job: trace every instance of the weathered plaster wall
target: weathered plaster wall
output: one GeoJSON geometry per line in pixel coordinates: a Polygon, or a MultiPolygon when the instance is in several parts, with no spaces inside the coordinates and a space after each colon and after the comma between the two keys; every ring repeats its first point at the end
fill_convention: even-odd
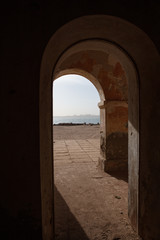
{"type": "Polygon", "coordinates": [[[106,171],[124,170],[128,168],[128,104],[124,101],[110,101],[108,102],[107,103],[107,126],[106,124],[107,129],[106,148],[106,171]]]}
{"type": "Polygon", "coordinates": [[[104,48],[103,52],[101,51],[95,50],[81,51],[77,53],[73,53],[72,55],[68,57],[64,60],[62,59],[58,65],[57,69],[55,72],[55,76],[58,71],[62,71],[68,69],[79,69],[89,73],[93,75],[100,83],[104,91],[106,100],[117,100],[124,101],[128,99],[128,84],[125,72],[121,64],[117,58],[112,54],[108,54],[104,48]]]}

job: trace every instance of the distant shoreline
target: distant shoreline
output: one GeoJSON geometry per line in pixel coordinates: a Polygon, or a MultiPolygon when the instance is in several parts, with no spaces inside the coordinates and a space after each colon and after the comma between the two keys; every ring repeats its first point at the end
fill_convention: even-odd
{"type": "Polygon", "coordinates": [[[100,123],[100,116],[88,115],[75,116],[77,115],[73,116],[69,116],[59,117],[54,117],[53,115],[53,125],[68,126],[84,125],[89,124],[89,125],[93,124],[97,124],[100,123]]]}
{"type": "Polygon", "coordinates": [[[53,126],[74,126],[79,125],[77,126],[82,125],[88,125],[86,126],[91,125],[89,126],[96,125],[100,125],[100,123],[84,123],[86,122],[82,123],[74,123],[70,122],[72,123],[61,123],[53,124],[53,126]]]}
{"type": "Polygon", "coordinates": [[[55,118],[61,118],[65,117],[63,118],[70,117],[99,117],[99,115],[85,114],[82,114],[78,115],[72,115],[58,116],[59,115],[56,116],[54,115],[55,118]]]}

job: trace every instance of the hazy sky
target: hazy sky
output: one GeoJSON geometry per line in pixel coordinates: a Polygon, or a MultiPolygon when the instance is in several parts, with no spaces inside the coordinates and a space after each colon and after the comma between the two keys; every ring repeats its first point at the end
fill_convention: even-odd
{"type": "Polygon", "coordinates": [[[99,109],[97,105],[100,100],[100,98],[97,90],[91,82],[87,79],[81,76],[71,74],[73,75],[65,75],[55,80],[53,86],[53,108],[54,116],[62,116],[73,115],[88,114],[99,115],[99,109]]]}

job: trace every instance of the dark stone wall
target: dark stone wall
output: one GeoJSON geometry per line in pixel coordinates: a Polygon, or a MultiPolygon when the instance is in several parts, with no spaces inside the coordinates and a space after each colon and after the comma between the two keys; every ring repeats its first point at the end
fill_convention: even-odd
{"type": "MultiPolygon", "coordinates": [[[[12,1],[12,3],[7,2],[1,10],[1,111],[1,123],[2,129],[1,134],[2,142],[1,169],[0,173],[1,179],[0,183],[1,195],[0,199],[1,213],[0,234],[4,237],[1,239],[40,239],[41,231],[41,208],[40,185],[39,137],[39,77],[41,58],[45,47],[49,39],[59,27],[73,19],[84,15],[97,14],[106,14],[120,17],[133,23],[145,31],[154,42],[158,49],[160,49],[160,20],[159,16],[160,8],[160,4],[155,1],[129,1],[125,0],[91,1],[68,1],[64,0],[60,1],[36,0],[27,0],[23,1],[12,1]]],[[[155,174],[153,168],[151,177],[155,174]]],[[[160,157],[154,155],[153,158],[160,157]]],[[[149,202],[153,203],[152,198],[149,202]]]]}
{"type": "Polygon", "coordinates": [[[112,160],[120,159],[124,160],[128,159],[128,134],[126,133],[121,132],[117,132],[115,133],[111,133],[109,136],[108,134],[107,138],[106,155],[107,159],[112,160]]]}
{"type": "Polygon", "coordinates": [[[114,132],[107,136],[106,143],[106,147],[105,151],[106,157],[105,155],[104,169],[106,172],[111,173],[111,174],[115,172],[126,171],[128,170],[128,133],[122,132],[114,132]]]}

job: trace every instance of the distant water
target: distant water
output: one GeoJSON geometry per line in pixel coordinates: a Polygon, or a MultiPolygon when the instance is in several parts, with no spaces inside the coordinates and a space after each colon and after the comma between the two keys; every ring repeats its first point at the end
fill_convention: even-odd
{"type": "Polygon", "coordinates": [[[65,123],[83,123],[90,124],[88,123],[95,124],[100,123],[100,116],[98,115],[75,115],[73,116],[54,116],[53,118],[53,122],[54,124],[65,123]]]}

